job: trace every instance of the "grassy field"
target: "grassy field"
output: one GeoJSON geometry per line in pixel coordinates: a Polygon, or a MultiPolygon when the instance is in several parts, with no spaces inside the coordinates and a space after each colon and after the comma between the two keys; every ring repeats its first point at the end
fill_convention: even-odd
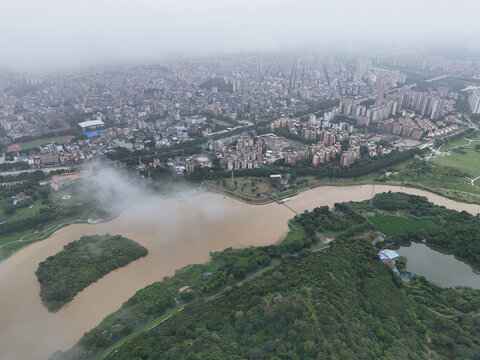
{"type": "MultiPolygon", "coordinates": [[[[430,167],[427,172],[421,170],[411,169],[406,169],[403,171],[390,176],[387,183],[395,183],[399,184],[403,183],[407,185],[417,185],[424,186],[437,192],[463,192],[476,194],[480,194],[480,189],[472,186],[470,181],[465,174],[459,173],[458,168],[432,164],[429,160],[430,167]]],[[[472,201],[475,200],[471,195],[472,201]]]]}
{"type": "Polygon", "coordinates": [[[232,127],[233,127],[233,125],[225,121],[219,120],[217,120],[216,124],[227,128],[232,127]]]}
{"type": "Polygon", "coordinates": [[[29,229],[25,231],[12,233],[7,235],[0,235],[0,261],[6,258],[19,249],[33,242],[45,239],[64,225],[74,222],[86,222],[88,216],[81,217],[77,215],[53,221],[43,224],[42,229],[37,231],[33,229],[29,229]]]}
{"type": "Polygon", "coordinates": [[[53,142],[62,144],[67,142],[71,140],[74,136],[57,136],[59,137],[54,137],[50,138],[40,139],[33,141],[22,143],[14,144],[10,146],[7,148],[7,152],[11,151],[26,150],[32,149],[34,148],[38,148],[42,145],[47,144],[53,142]]]}
{"type": "Polygon", "coordinates": [[[395,216],[375,214],[375,216],[369,216],[368,218],[375,226],[379,231],[388,236],[390,236],[405,232],[406,231],[418,231],[416,230],[431,228],[437,226],[435,222],[431,220],[417,220],[395,216]]]}
{"type": "Polygon", "coordinates": [[[467,137],[471,142],[463,138],[454,140],[441,147],[441,151],[450,153],[450,155],[446,155],[442,157],[435,157],[430,160],[433,164],[438,165],[448,166],[460,169],[469,175],[469,177],[474,178],[480,176],[480,152],[475,151],[475,145],[480,145],[480,131],[475,134],[467,137]],[[457,148],[463,149],[466,153],[460,153],[453,151],[457,148]]]}
{"type": "MultiPolygon", "coordinates": [[[[17,232],[8,234],[0,234],[0,261],[13,253],[14,251],[35,241],[41,240],[47,237],[53,232],[57,230],[60,225],[72,222],[81,218],[86,221],[89,215],[75,215],[44,223],[36,229],[34,227],[17,232]],[[12,243],[3,247],[2,245],[12,243]],[[22,242],[17,240],[23,239],[22,242]]],[[[67,209],[80,206],[86,204],[92,200],[92,196],[86,193],[75,191],[74,185],[68,185],[56,192],[50,193],[50,200],[61,209],[67,209]],[[65,195],[70,195],[72,198],[65,200],[61,198],[65,195]]],[[[13,222],[32,218],[39,214],[40,209],[48,207],[48,205],[42,204],[41,200],[39,199],[34,202],[32,207],[18,208],[15,213],[9,220],[13,222]]],[[[0,219],[6,218],[3,209],[0,207],[0,219]]]]}
{"type": "Polygon", "coordinates": [[[234,181],[237,183],[234,189],[230,189],[231,178],[227,177],[216,181],[217,186],[223,186],[235,193],[245,195],[251,197],[256,197],[256,194],[260,193],[261,194],[260,198],[264,198],[266,197],[263,193],[274,191],[268,178],[244,177],[234,177],[234,181]]]}
{"type": "MultiPolygon", "coordinates": [[[[281,191],[278,187],[271,184],[270,178],[266,177],[263,178],[259,177],[235,177],[234,180],[236,183],[235,189],[230,189],[231,178],[226,178],[215,181],[217,185],[226,187],[229,190],[235,193],[252,197],[257,197],[257,194],[260,194],[260,199],[268,197],[265,193],[275,192],[278,198],[281,198],[296,194],[301,189],[309,187],[308,183],[299,185],[289,190],[281,191]]],[[[299,179],[304,179],[307,177],[299,177],[299,179]]]]}
{"type": "Polygon", "coordinates": [[[302,225],[300,225],[297,221],[293,220],[289,220],[289,228],[290,230],[286,237],[284,238],[283,242],[288,243],[303,239],[303,238],[307,237],[307,235],[302,225]]]}
{"type": "Polygon", "coordinates": [[[39,147],[42,145],[47,144],[53,142],[62,144],[67,142],[67,140],[63,137],[54,137],[56,138],[43,139],[25,143],[20,144],[21,150],[26,150],[39,147]]]}
{"type": "MultiPolygon", "coordinates": [[[[14,221],[23,220],[30,217],[37,215],[39,211],[42,207],[45,207],[45,205],[42,205],[40,200],[36,200],[32,205],[31,207],[18,208],[15,212],[15,214],[11,217],[10,221],[14,221]]],[[[0,208],[0,219],[3,219],[7,217],[4,212],[2,208],[0,208]]]]}

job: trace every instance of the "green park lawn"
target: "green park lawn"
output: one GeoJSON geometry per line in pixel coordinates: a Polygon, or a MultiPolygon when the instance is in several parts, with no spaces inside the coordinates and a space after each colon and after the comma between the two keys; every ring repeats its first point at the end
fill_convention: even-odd
{"type": "Polygon", "coordinates": [[[480,153],[470,149],[465,149],[466,154],[451,152],[451,155],[447,155],[444,157],[438,157],[431,160],[435,164],[453,167],[460,169],[468,173],[471,178],[474,178],[480,176],[480,153]]]}
{"type": "MultiPolygon", "coordinates": [[[[45,205],[42,205],[40,200],[36,200],[32,205],[32,207],[30,207],[18,208],[15,212],[15,214],[11,217],[10,221],[15,221],[22,220],[38,215],[39,211],[42,207],[45,207],[45,205]]],[[[0,219],[3,219],[7,217],[4,212],[2,208],[0,208],[0,219]]]]}
{"type": "Polygon", "coordinates": [[[289,221],[289,232],[282,242],[285,243],[290,243],[301,240],[302,239],[308,237],[302,225],[295,220],[293,219],[289,221]]]}
{"type": "Polygon", "coordinates": [[[416,230],[431,228],[437,226],[435,222],[431,220],[418,220],[406,218],[395,216],[375,214],[375,216],[369,216],[367,217],[375,226],[379,231],[388,236],[392,236],[407,231],[418,231],[416,230]]]}
{"type": "Polygon", "coordinates": [[[225,121],[219,120],[216,123],[216,124],[227,128],[229,127],[233,127],[233,125],[225,121]]]}
{"type": "MultiPolygon", "coordinates": [[[[236,182],[236,189],[230,189],[231,178],[227,178],[216,180],[216,184],[219,186],[223,186],[235,193],[252,197],[256,197],[258,193],[261,194],[260,198],[266,198],[266,193],[275,192],[278,198],[281,198],[294,195],[301,189],[309,187],[309,184],[300,184],[294,188],[283,191],[281,191],[278,187],[271,184],[270,178],[266,177],[234,177],[234,181],[236,182]]],[[[299,179],[304,179],[307,177],[299,177],[299,179]]]]}
{"type": "Polygon", "coordinates": [[[225,178],[214,181],[219,186],[224,186],[231,191],[235,193],[244,195],[252,197],[256,197],[258,193],[262,194],[261,198],[265,197],[262,193],[278,190],[278,188],[272,186],[269,178],[253,177],[234,177],[234,181],[237,183],[235,189],[230,189],[231,180],[230,176],[225,178]],[[251,192],[253,188],[255,191],[251,192]]]}
{"type": "Polygon", "coordinates": [[[474,140],[471,143],[463,138],[461,139],[456,139],[448,143],[441,148],[441,150],[450,152],[450,155],[446,155],[442,157],[435,157],[430,160],[433,164],[454,167],[468,173],[471,178],[475,178],[480,176],[480,152],[475,150],[475,146],[480,144],[480,132],[466,137],[471,140],[474,140]],[[460,147],[466,152],[465,154],[456,152],[453,149],[460,147]]]}

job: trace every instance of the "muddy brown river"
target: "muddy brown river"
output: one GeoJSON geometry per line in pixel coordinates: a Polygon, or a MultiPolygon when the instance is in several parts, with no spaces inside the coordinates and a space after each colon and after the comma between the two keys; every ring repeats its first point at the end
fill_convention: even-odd
{"type": "MultiPolygon", "coordinates": [[[[205,263],[209,258],[209,253],[229,247],[242,247],[273,244],[283,239],[288,230],[287,220],[295,215],[292,210],[299,212],[323,205],[331,206],[336,202],[366,200],[372,195],[372,185],[333,187],[327,186],[305,191],[285,203],[292,209],[276,203],[265,205],[249,205],[217,194],[205,193],[173,199],[152,198],[131,208],[112,221],[95,225],[85,224],[71,225],[59,230],[47,239],[30,245],[20,250],[0,264],[0,359],[11,360],[47,359],[55,350],[67,350],[87,331],[98,324],[105,316],[114,311],[138,290],[173,273],[177,269],[192,263],[205,263]],[[41,303],[39,296],[39,285],[34,274],[39,262],[61,250],[64,245],[85,235],[106,233],[119,234],[134,240],[150,250],[147,256],[109,274],[81,292],[69,303],[56,313],[49,313],[41,303]]],[[[436,204],[460,211],[465,210],[474,214],[480,212],[480,206],[456,202],[418,189],[375,185],[375,192],[402,191],[412,194],[425,196],[436,204]]]]}

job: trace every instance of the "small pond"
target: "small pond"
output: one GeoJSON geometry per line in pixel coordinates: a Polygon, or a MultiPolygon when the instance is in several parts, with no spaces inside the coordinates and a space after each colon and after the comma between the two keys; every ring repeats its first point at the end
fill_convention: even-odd
{"type": "Polygon", "coordinates": [[[402,247],[397,250],[398,255],[407,257],[407,263],[406,267],[407,271],[423,276],[437,285],[444,287],[467,286],[476,289],[480,289],[480,273],[475,273],[470,266],[458,260],[452,255],[443,254],[430,248],[422,243],[413,243],[408,247],[402,247]]]}

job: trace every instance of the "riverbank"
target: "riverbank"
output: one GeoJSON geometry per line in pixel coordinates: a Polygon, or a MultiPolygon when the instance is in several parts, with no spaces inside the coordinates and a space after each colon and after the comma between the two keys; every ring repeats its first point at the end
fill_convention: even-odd
{"type": "Polygon", "coordinates": [[[426,196],[432,202],[460,211],[465,210],[474,214],[480,212],[480,206],[456,202],[431,193],[412,188],[378,185],[357,185],[353,186],[323,186],[301,192],[287,201],[288,207],[275,203],[253,206],[222,195],[198,192],[187,197],[169,198],[153,198],[133,206],[111,221],[94,225],[86,224],[72,224],[57,231],[45,240],[34,243],[18,251],[0,264],[0,280],[2,287],[0,302],[8,311],[0,313],[0,321],[3,325],[0,334],[1,357],[16,360],[22,360],[46,358],[58,349],[67,350],[88,330],[94,327],[106,316],[117,309],[138,290],[173,273],[177,269],[190,264],[207,262],[211,251],[219,251],[229,247],[240,248],[274,244],[285,237],[288,231],[288,220],[298,213],[325,205],[331,207],[337,202],[369,200],[373,192],[402,191],[416,195],[426,196]],[[39,296],[39,287],[34,274],[38,263],[61,250],[65,244],[86,235],[106,233],[118,234],[132,239],[148,249],[149,255],[107,275],[81,292],[57,313],[51,314],[42,306],[39,296]],[[18,333],[29,335],[19,339],[18,333]]]}
{"type": "Polygon", "coordinates": [[[317,179],[311,180],[307,186],[304,186],[299,189],[294,189],[289,192],[282,192],[283,196],[255,197],[248,196],[214,184],[208,181],[203,181],[201,187],[213,192],[225,195],[237,200],[253,205],[262,205],[283,200],[296,196],[301,192],[310,190],[319,187],[328,186],[345,187],[357,185],[387,186],[408,187],[426,191],[452,200],[469,204],[480,204],[480,194],[473,193],[459,190],[444,188],[434,188],[418,183],[406,181],[402,182],[392,181],[375,182],[373,178],[369,177],[365,179],[349,180],[345,181],[337,180],[336,182],[328,179],[317,179]]]}

